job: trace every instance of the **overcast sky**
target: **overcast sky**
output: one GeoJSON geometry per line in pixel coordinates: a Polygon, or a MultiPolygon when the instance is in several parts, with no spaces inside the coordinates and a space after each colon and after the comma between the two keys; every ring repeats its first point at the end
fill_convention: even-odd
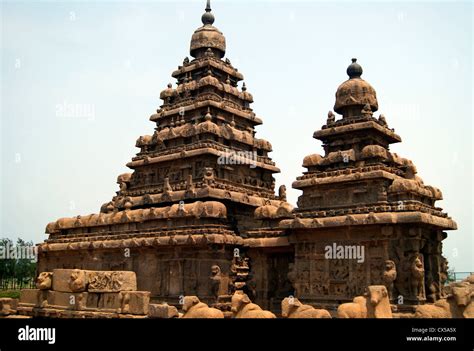
{"type": "MultiPolygon", "coordinates": [[[[448,232],[444,252],[455,271],[474,271],[473,245],[473,142],[472,73],[473,7],[471,2],[407,2],[237,1],[213,0],[212,5],[216,25],[227,38],[227,56],[245,77],[246,85],[255,98],[254,111],[265,123],[257,128],[257,136],[269,140],[273,146],[272,157],[282,171],[276,178],[278,186],[286,183],[290,202],[295,204],[300,192],[291,188],[291,184],[304,169],[300,166],[305,155],[323,152],[320,142],[313,139],[311,134],[325,123],[327,112],[333,108],[336,88],[347,78],[345,71],[352,57],[356,57],[364,70],[363,76],[377,91],[379,110],[404,141],[392,146],[391,150],[414,161],[425,184],[440,187],[445,199],[437,203],[457,221],[460,230],[448,232]]],[[[0,237],[22,238],[39,242],[45,239],[44,228],[47,223],[61,217],[98,212],[101,204],[110,200],[118,188],[115,182],[118,174],[127,172],[125,165],[138,150],[134,146],[138,136],[153,133],[154,124],[147,119],[160,106],[159,93],[172,79],[171,74],[189,53],[189,41],[194,30],[200,26],[205,0],[186,2],[165,1],[40,2],[1,2],[1,205],[0,237]]]]}

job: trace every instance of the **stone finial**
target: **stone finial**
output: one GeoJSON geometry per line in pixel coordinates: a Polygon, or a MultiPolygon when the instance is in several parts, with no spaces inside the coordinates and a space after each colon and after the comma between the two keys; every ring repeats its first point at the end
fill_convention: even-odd
{"type": "Polygon", "coordinates": [[[352,62],[348,67],[346,72],[350,78],[351,79],[356,78],[360,78],[363,72],[363,70],[361,66],[357,63],[357,59],[356,58],[352,58],[352,62]]]}
{"type": "Polygon", "coordinates": [[[214,15],[211,13],[212,9],[211,10],[210,0],[207,0],[206,9],[205,7],[205,12],[202,16],[201,20],[202,20],[203,25],[211,25],[214,23],[215,19],[214,15]]]}
{"type": "Polygon", "coordinates": [[[211,121],[212,120],[212,116],[210,111],[210,107],[208,107],[207,112],[205,116],[205,120],[207,121],[211,121]]]}
{"type": "Polygon", "coordinates": [[[343,115],[343,118],[360,116],[360,111],[365,104],[369,104],[370,107],[373,113],[378,110],[378,103],[375,90],[370,84],[361,78],[362,73],[363,71],[361,66],[357,63],[357,59],[354,58],[346,71],[349,76],[349,79],[342,83],[338,88],[336,92],[336,101],[334,107],[335,112],[343,115]]]}
{"type": "Polygon", "coordinates": [[[286,188],[286,186],[285,185],[281,185],[279,188],[279,199],[282,201],[287,201],[286,188]]]}
{"type": "Polygon", "coordinates": [[[328,125],[335,122],[335,113],[334,115],[333,111],[329,111],[328,114],[327,120],[326,124],[328,125]]]}

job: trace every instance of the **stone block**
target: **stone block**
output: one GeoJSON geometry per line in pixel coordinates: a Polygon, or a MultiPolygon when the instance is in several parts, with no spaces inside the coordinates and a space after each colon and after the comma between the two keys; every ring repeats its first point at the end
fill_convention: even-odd
{"type": "Polygon", "coordinates": [[[9,298],[0,298],[0,316],[5,316],[16,313],[16,310],[18,301],[17,299],[9,298]]]}
{"type": "Polygon", "coordinates": [[[53,291],[48,291],[48,296],[47,300],[49,306],[75,310],[83,310],[86,306],[88,292],[76,293],[72,293],[53,291]]]}
{"type": "Polygon", "coordinates": [[[126,292],[122,292],[123,298],[122,307],[122,313],[126,313],[140,315],[147,315],[149,311],[150,292],[146,291],[128,291],[126,292]]]}
{"type": "Polygon", "coordinates": [[[122,301],[123,295],[119,292],[111,292],[109,293],[105,293],[97,294],[98,296],[98,307],[99,309],[103,309],[109,311],[120,312],[122,308],[122,301]]]}
{"type": "Polygon", "coordinates": [[[161,318],[166,319],[171,318],[175,318],[179,317],[179,314],[177,308],[164,303],[165,304],[149,304],[149,308],[148,315],[151,318],[161,318]]]}
{"type": "Polygon", "coordinates": [[[94,293],[88,292],[87,296],[86,307],[91,309],[95,309],[99,308],[99,301],[101,297],[104,294],[98,293],[94,293]]]}
{"type": "Polygon", "coordinates": [[[137,291],[137,283],[136,276],[135,272],[131,271],[87,271],[88,289],[89,292],[109,292],[132,291],[137,291]]]}
{"type": "Polygon", "coordinates": [[[46,305],[47,303],[47,291],[45,291],[37,289],[22,289],[20,292],[20,298],[19,303],[21,304],[30,305],[36,307],[42,307],[46,305]]]}
{"type": "Polygon", "coordinates": [[[53,272],[53,290],[63,292],[81,292],[86,291],[98,293],[103,292],[137,291],[137,282],[135,272],[129,271],[94,271],[74,269],[55,269],[53,272]]]}
{"type": "Polygon", "coordinates": [[[86,291],[87,285],[87,278],[86,271],[77,269],[53,269],[53,277],[52,286],[54,291],[65,292],[81,292],[86,291]]]}

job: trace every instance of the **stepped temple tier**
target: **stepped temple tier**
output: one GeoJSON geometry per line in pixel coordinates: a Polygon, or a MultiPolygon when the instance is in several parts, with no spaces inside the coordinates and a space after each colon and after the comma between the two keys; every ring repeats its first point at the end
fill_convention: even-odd
{"type": "MultiPolygon", "coordinates": [[[[47,288],[56,293],[28,291],[24,308],[33,308],[41,295],[46,304],[61,292],[81,292],[86,305],[100,279],[125,301],[137,299],[141,315],[147,314],[148,304],[166,303],[178,307],[205,303],[221,310],[211,312],[217,315],[245,314],[239,309],[251,301],[277,314],[290,315],[293,300],[326,309],[333,315],[339,305],[367,291],[376,291],[387,298],[386,313],[399,311],[413,313],[416,306],[444,298],[443,286],[447,278],[447,261],[442,255],[442,240],[446,238],[445,230],[456,229],[456,223],[434,204],[443,197],[439,189],[424,184],[412,162],[390,151],[388,146],[402,141],[382,115],[375,117],[378,105],[375,89],[361,78],[363,70],[355,58],[347,70],[349,78],[337,89],[334,110],[340,117],[329,111],[326,124],[313,135],[323,142],[324,155],[312,154],[304,158],[303,166],[308,170],[292,184],[302,192],[295,209],[287,202],[285,185],[280,185],[276,195],[273,173],[281,172],[269,156],[272,149],[270,142],[257,138],[255,128],[263,122],[251,108],[253,98],[243,81],[244,77],[226,56],[226,38],[214,25],[215,19],[208,0],[201,26],[192,35],[189,54],[172,74],[176,84],[169,83],[159,95],[163,105],[149,118],[155,125],[154,131],[137,139],[138,152],[126,166],[132,171],[117,176],[118,191],[110,201],[103,204],[99,213],[59,219],[47,225],[48,239],[39,245],[38,271],[59,287],[57,280],[70,275],[73,283],[81,276],[81,287],[47,288]],[[121,276],[130,278],[131,289],[116,290],[111,282],[121,276]]],[[[177,311],[152,305],[162,313],[177,315],[177,311]]],[[[273,313],[263,310],[261,316],[274,317],[273,313]]],[[[313,313],[329,317],[327,311],[313,313]]],[[[119,313],[129,314],[132,306],[119,313]]],[[[92,303],[96,311],[101,303],[92,303]]],[[[342,308],[341,315],[349,313],[342,308]]]]}

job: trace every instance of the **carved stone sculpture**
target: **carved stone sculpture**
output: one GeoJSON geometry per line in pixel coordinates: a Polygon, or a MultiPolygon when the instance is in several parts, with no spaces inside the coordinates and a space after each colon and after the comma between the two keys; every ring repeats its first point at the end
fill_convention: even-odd
{"type": "Polygon", "coordinates": [[[36,285],[37,289],[44,290],[50,290],[52,287],[53,272],[41,272],[38,277],[36,281],[36,285]]]}
{"type": "Polygon", "coordinates": [[[372,115],[372,110],[370,106],[370,104],[366,103],[368,104],[365,104],[361,112],[362,116],[367,117],[371,117],[372,115]]]}
{"type": "Polygon", "coordinates": [[[220,296],[229,294],[229,289],[231,282],[228,276],[222,273],[220,267],[217,265],[213,265],[211,268],[211,290],[212,294],[216,299],[220,296]]]}
{"type": "Polygon", "coordinates": [[[381,125],[386,127],[388,126],[387,123],[385,116],[382,114],[381,113],[378,120],[381,125]]]}
{"type": "Polygon", "coordinates": [[[130,173],[126,173],[119,175],[117,179],[117,184],[119,184],[120,192],[125,192],[128,188],[128,186],[130,182],[132,174],[130,173]]]}
{"type": "Polygon", "coordinates": [[[285,185],[281,185],[279,188],[279,199],[282,201],[287,201],[286,188],[286,186],[285,185]]]}
{"type": "Polygon", "coordinates": [[[329,111],[328,114],[327,118],[326,125],[329,125],[335,122],[335,117],[336,117],[334,113],[332,112],[334,111],[329,111]]]}
{"type": "Polygon", "coordinates": [[[386,287],[389,293],[389,298],[392,299],[393,290],[394,282],[395,281],[397,277],[397,273],[396,268],[394,261],[390,260],[386,260],[385,263],[385,270],[383,273],[383,278],[384,284],[386,287]]]}
{"type": "Polygon", "coordinates": [[[197,296],[185,296],[184,299],[183,308],[184,314],[181,318],[224,318],[223,312],[215,308],[211,308],[206,304],[201,302],[197,296]]]}
{"type": "Polygon", "coordinates": [[[93,292],[110,292],[129,291],[133,291],[137,290],[136,276],[134,272],[122,271],[87,271],[88,283],[88,291],[93,292]]]}
{"type": "Polygon", "coordinates": [[[235,318],[277,318],[272,312],[264,310],[259,306],[251,302],[251,301],[247,295],[238,291],[233,294],[232,299],[232,305],[231,309],[233,313],[235,318]]]}
{"type": "Polygon", "coordinates": [[[362,296],[358,296],[353,299],[353,302],[345,303],[340,305],[337,310],[337,314],[338,318],[367,318],[367,301],[366,297],[362,296]]]}
{"type": "Polygon", "coordinates": [[[392,318],[392,314],[386,286],[380,285],[378,286],[369,286],[364,296],[358,296],[354,298],[353,302],[341,304],[338,308],[337,312],[338,318],[392,318]]]}
{"type": "Polygon", "coordinates": [[[414,297],[419,298],[424,298],[424,267],[421,258],[417,255],[414,259],[411,268],[411,276],[410,280],[411,292],[414,297]]]}
{"type": "Polygon", "coordinates": [[[437,300],[434,304],[428,304],[417,306],[414,316],[416,318],[452,318],[452,315],[450,311],[450,305],[445,299],[437,300]]]}
{"type": "Polygon", "coordinates": [[[323,309],[316,309],[309,305],[305,305],[300,302],[297,298],[292,297],[288,297],[283,299],[281,305],[282,312],[281,313],[283,318],[331,318],[330,314],[327,310],[323,309]]]}
{"type": "Polygon", "coordinates": [[[474,285],[471,283],[470,278],[474,283],[473,274],[462,282],[454,282],[445,287],[444,292],[445,298],[440,299],[434,303],[417,306],[414,316],[416,318],[474,318],[474,285]]]}
{"type": "Polygon", "coordinates": [[[72,292],[82,292],[86,290],[87,286],[87,277],[85,271],[77,269],[76,269],[72,271],[70,275],[69,286],[72,292]]]}

